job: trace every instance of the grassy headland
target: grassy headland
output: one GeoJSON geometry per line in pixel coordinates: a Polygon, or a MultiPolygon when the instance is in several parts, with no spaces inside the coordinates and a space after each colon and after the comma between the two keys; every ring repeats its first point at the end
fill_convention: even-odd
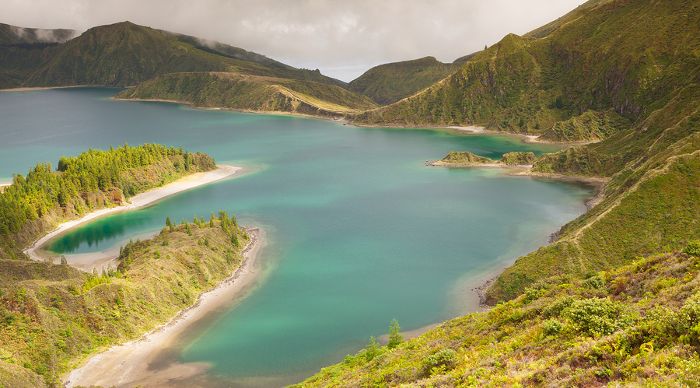
{"type": "Polygon", "coordinates": [[[253,111],[285,112],[323,116],[339,116],[372,108],[377,106],[366,97],[351,92],[337,85],[312,81],[263,76],[245,75],[229,72],[191,72],[166,74],[140,84],[117,95],[117,98],[130,99],[144,99],[167,100],[186,103],[199,107],[214,107],[253,111]]]}
{"type": "Polygon", "coordinates": [[[213,288],[242,264],[242,252],[249,240],[247,233],[236,223],[236,219],[223,212],[207,221],[197,219],[192,223],[166,226],[159,235],[149,240],[132,242],[121,249],[118,270],[100,274],[86,274],[67,265],[57,265],[24,260],[0,259],[0,386],[27,387],[59,385],[62,375],[82,362],[87,356],[115,344],[136,338],[174,317],[179,311],[192,305],[203,292],[213,288]]]}

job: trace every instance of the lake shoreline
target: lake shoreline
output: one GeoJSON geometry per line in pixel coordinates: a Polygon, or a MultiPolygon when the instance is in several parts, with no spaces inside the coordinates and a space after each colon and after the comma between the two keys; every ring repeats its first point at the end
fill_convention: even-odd
{"type": "MultiPolygon", "coordinates": [[[[191,102],[183,100],[166,99],[120,98],[113,96],[112,99],[118,101],[151,102],[171,103],[185,106],[195,109],[214,111],[225,111],[299,117],[324,120],[364,128],[395,128],[441,130],[456,133],[480,135],[496,135],[516,138],[526,143],[571,146],[591,144],[595,141],[556,141],[539,139],[540,135],[534,135],[489,129],[485,127],[476,125],[459,126],[449,125],[424,126],[401,124],[366,124],[353,121],[348,114],[326,115],[318,115],[292,112],[255,110],[213,106],[199,106],[191,102]]],[[[0,92],[25,92],[56,89],[102,87],[109,88],[115,87],[103,85],[71,85],[67,86],[24,87],[0,89],[0,92]]],[[[123,89],[128,87],[117,87],[123,89]]]]}
{"type": "Polygon", "coordinates": [[[193,305],[180,311],[165,323],[142,335],[137,339],[122,344],[114,345],[101,352],[92,355],[78,367],[70,371],[63,379],[63,383],[66,387],[83,386],[162,386],[174,381],[187,379],[205,373],[209,366],[205,363],[183,363],[174,362],[151,371],[150,364],[158,360],[160,352],[168,349],[185,330],[211,313],[245,296],[247,291],[254,287],[264,269],[260,261],[260,252],[267,243],[264,230],[257,228],[248,229],[251,240],[243,251],[243,263],[230,275],[212,289],[201,294],[193,305]]]}
{"type": "MultiPolygon", "coordinates": [[[[118,206],[100,209],[89,213],[78,219],[64,222],[59,225],[53,230],[40,238],[23,251],[30,259],[37,261],[52,261],[61,256],[51,253],[44,249],[46,244],[55,238],[79,226],[102,217],[126,211],[134,210],[148,206],[175,194],[221,180],[239,175],[245,170],[241,167],[226,165],[217,165],[216,169],[204,172],[199,172],[185,176],[175,181],[133,196],[126,204],[118,206]]],[[[89,264],[85,264],[73,267],[90,273],[94,267],[94,262],[99,261],[101,266],[113,264],[109,261],[119,255],[110,251],[108,258],[102,252],[83,254],[82,259],[89,264]]]]}
{"type": "Polygon", "coordinates": [[[120,98],[112,96],[112,99],[116,101],[133,102],[154,102],[174,104],[186,106],[189,108],[206,111],[218,111],[244,113],[271,115],[297,117],[309,119],[315,119],[340,123],[346,125],[349,123],[341,113],[336,116],[315,115],[295,112],[277,111],[271,111],[244,109],[225,107],[216,107],[200,106],[188,101],[181,100],[163,99],[153,98],[155,99],[133,98],[120,98]]]}

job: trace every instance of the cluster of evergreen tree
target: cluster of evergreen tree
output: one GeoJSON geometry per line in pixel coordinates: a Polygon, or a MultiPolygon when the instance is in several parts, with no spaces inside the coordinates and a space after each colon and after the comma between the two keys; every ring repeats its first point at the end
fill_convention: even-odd
{"type": "Polygon", "coordinates": [[[0,236],[8,236],[18,232],[27,222],[41,218],[53,211],[70,208],[71,212],[78,214],[107,202],[120,200],[150,188],[158,186],[188,173],[213,169],[215,165],[214,160],[206,154],[186,152],[182,149],[155,144],[145,144],[133,147],[127,145],[107,150],[90,150],[75,157],[62,157],[59,161],[57,171],[52,170],[51,164],[39,164],[30,170],[26,176],[18,175],[14,176],[12,185],[6,188],[0,195],[0,236]],[[94,198],[102,198],[97,203],[94,198]]]}

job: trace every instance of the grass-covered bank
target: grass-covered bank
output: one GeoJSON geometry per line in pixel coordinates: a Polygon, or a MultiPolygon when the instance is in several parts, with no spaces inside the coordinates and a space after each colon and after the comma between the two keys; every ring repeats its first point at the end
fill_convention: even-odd
{"type": "Polygon", "coordinates": [[[25,260],[0,260],[0,379],[0,385],[17,387],[26,386],[58,385],[63,374],[77,365],[88,356],[111,345],[133,339],[166,322],[181,310],[192,305],[201,293],[213,288],[242,264],[242,251],[249,242],[249,235],[237,224],[235,219],[222,212],[218,216],[179,225],[168,224],[154,239],[130,243],[121,250],[118,270],[100,274],[87,274],[65,265],[56,265],[25,260]]]}
{"type": "Polygon", "coordinates": [[[509,386],[536,385],[559,386],[600,386],[608,384],[694,386],[700,378],[700,241],[688,245],[683,251],[653,255],[610,271],[592,272],[582,279],[564,275],[549,278],[513,300],[501,304],[486,312],[470,314],[447,322],[414,339],[381,347],[372,341],[366,349],[336,365],[326,368],[298,386],[323,386],[395,386],[406,384],[413,386],[509,386]]]}

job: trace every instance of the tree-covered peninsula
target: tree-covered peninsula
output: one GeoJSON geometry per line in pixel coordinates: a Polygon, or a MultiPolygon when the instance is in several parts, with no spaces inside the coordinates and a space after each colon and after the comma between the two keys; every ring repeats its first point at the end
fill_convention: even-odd
{"type": "Polygon", "coordinates": [[[21,249],[61,222],[75,218],[95,210],[121,204],[136,194],[160,186],[189,174],[215,169],[215,161],[206,154],[188,152],[184,150],[155,144],[145,144],[138,146],[124,146],[107,150],[90,150],[75,157],[65,157],[60,159],[55,170],[48,164],[39,164],[30,170],[27,175],[15,175],[11,184],[0,195],[0,259],[22,257],[21,249]]]}

